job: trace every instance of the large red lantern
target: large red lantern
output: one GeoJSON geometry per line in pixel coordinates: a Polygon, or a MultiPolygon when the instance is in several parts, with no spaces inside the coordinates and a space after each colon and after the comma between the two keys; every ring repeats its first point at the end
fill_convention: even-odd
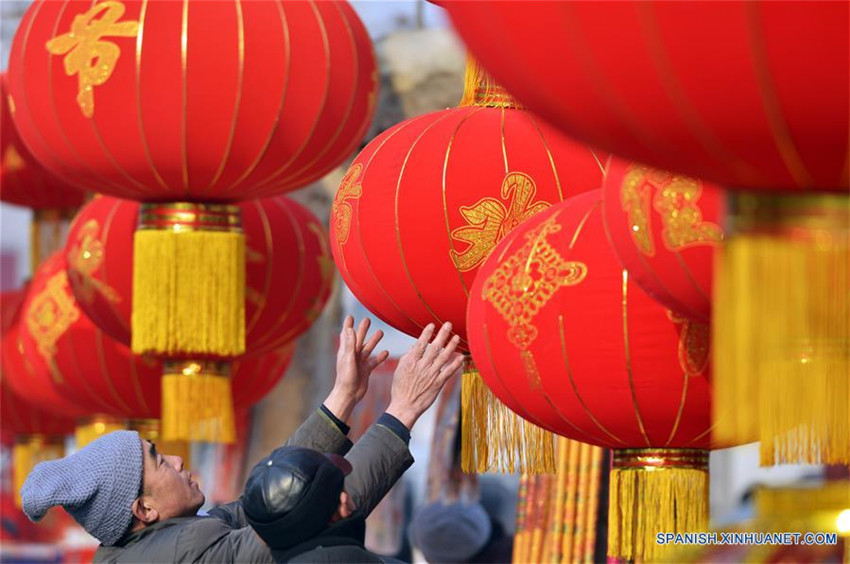
{"type": "Polygon", "coordinates": [[[245,252],[239,208],[226,203],[267,196],[303,186],[339,165],[354,149],[372,120],[377,84],[375,57],[366,31],[348,2],[210,2],[195,0],[182,3],[111,0],[96,4],[81,0],[58,5],[48,1],[36,2],[24,17],[12,48],[10,85],[16,106],[15,121],[33,153],[52,171],[96,191],[145,202],[135,237],[132,350],[140,354],[154,353],[165,357],[196,356],[235,357],[245,352],[244,278],[245,252]]]}
{"type": "Polygon", "coordinates": [[[689,2],[632,0],[624,2],[443,2],[474,55],[524,103],[576,138],[643,163],[717,182],[731,191],[714,298],[717,407],[735,411],[718,423],[715,434],[738,441],[762,439],[762,462],[850,463],[850,263],[850,170],[847,147],[850,130],[850,61],[850,1],[779,2],[689,2]]]}
{"type": "Polygon", "coordinates": [[[405,333],[416,335],[430,322],[452,321],[454,331],[465,340],[466,334],[464,315],[468,293],[480,265],[498,242],[518,224],[569,195],[600,187],[602,179],[601,159],[608,158],[565,138],[529,113],[519,108],[510,96],[470,64],[467,76],[467,86],[462,106],[412,118],[380,134],[354,159],[335,196],[331,214],[331,239],[335,262],[351,290],[374,314],[405,333]]]}
{"type": "Polygon", "coordinates": [[[10,107],[6,72],[0,75],[0,200],[9,203],[34,209],[31,227],[31,266],[33,271],[45,256],[61,246],[65,238],[69,221],[76,209],[83,203],[85,196],[83,191],[51,174],[34,158],[19,137],[13,121],[10,107]]]}
{"type": "Polygon", "coordinates": [[[666,307],[679,314],[706,322],[710,321],[714,249],[722,243],[723,231],[718,224],[721,212],[721,188],[684,175],[651,168],[637,163],[612,158],[607,162],[603,193],[603,203],[606,232],[619,259],[634,280],[641,288],[666,307]]]}
{"type": "MultiPolygon", "coordinates": [[[[275,197],[240,204],[247,244],[246,292],[243,308],[246,320],[247,354],[253,356],[272,352],[288,344],[310,327],[321,312],[332,292],[334,279],[333,266],[324,229],[312,212],[286,197],[275,197]]],[[[133,310],[132,238],[140,207],[135,202],[100,196],[88,204],[79,213],[70,230],[66,250],[69,280],[79,306],[107,334],[125,344],[131,341],[131,314],[133,310]]],[[[192,422],[214,418],[229,411],[215,408],[230,403],[224,377],[231,373],[236,379],[235,366],[228,367],[224,360],[187,356],[165,363],[163,422],[163,433],[165,437],[198,440],[221,440],[210,433],[194,434],[200,429],[192,422]],[[222,396],[214,402],[198,400],[198,392],[190,385],[199,381],[217,387],[222,396]],[[195,369],[212,371],[209,378],[196,375],[195,369]]]]}
{"type": "MultiPolygon", "coordinates": [[[[530,219],[499,244],[482,268],[471,290],[468,313],[468,332],[472,354],[487,386],[506,405],[545,428],[575,440],[614,449],[609,528],[609,554],[631,560],[657,557],[656,532],[702,531],[707,524],[707,449],[712,446],[709,371],[709,326],[672,314],[643,292],[620,265],[607,240],[603,224],[601,195],[599,191],[575,196],[530,219]]],[[[478,455],[490,456],[497,444],[481,440],[478,455]]],[[[470,404],[477,409],[490,403],[479,394],[470,404]]]]}

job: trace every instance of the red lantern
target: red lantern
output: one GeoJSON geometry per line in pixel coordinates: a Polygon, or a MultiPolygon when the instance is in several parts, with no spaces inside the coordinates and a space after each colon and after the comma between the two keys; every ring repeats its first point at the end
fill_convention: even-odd
{"type": "Polygon", "coordinates": [[[336,194],[331,213],[331,236],[335,261],[350,289],[374,314],[405,333],[417,335],[428,322],[452,321],[454,331],[465,339],[465,311],[468,293],[479,267],[497,242],[519,223],[569,195],[600,187],[603,174],[599,158],[588,148],[563,137],[529,113],[518,108],[512,98],[472,65],[468,71],[464,106],[412,118],[380,134],[355,158],[336,194]]]}
{"type": "MultiPolygon", "coordinates": [[[[245,250],[238,208],[220,204],[267,196],[303,186],[339,165],[357,145],[373,117],[377,80],[374,55],[365,29],[347,2],[187,2],[183,4],[114,0],[93,4],[82,0],[60,5],[44,1],[34,4],[25,16],[13,46],[10,86],[18,107],[15,118],[24,139],[48,169],[103,193],[145,201],[135,237],[134,272],[133,352],[175,358],[183,356],[236,357],[245,352],[244,280],[245,250]]],[[[196,388],[192,396],[213,393],[196,388]]]]}
{"type": "Polygon", "coordinates": [[[20,490],[24,481],[34,466],[39,462],[62,457],[64,453],[64,436],[74,431],[73,419],[65,418],[33,401],[29,395],[16,395],[9,384],[14,373],[26,369],[22,362],[17,362],[20,356],[14,347],[17,341],[19,316],[25,293],[25,289],[0,294],[0,328],[2,332],[2,369],[0,373],[0,427],[4,436],[13,440],[13,489],[16,502],[20,508],[20,490]]]}
{"type": "MultiPolygon", "coordinates": [[[[333,266],[324,229],[317,218],[306,208],[289,198],[275,197],[240,204],[247,246],[245,311],[247,353],[253,355],[274,351],[292,341],[311,326],[326,304],[333,289],[333,266]]],[[[132,239],[140,208],[136,202],[108,197],[98,197],[82,208],[72,224],[65,249],[70,283],[79,307],[111,337],[129,346],[131,340],[132,286],[132,239]]]]}
{"type": "Polygon", "coordinates": [[[846,142],[850,133],[850,37],[847,32],[850,5],[847,1],[783,2],[753,2],[741,1],[692,3],[632,1],[620,2],[443,2],[460,34],[480,62],[520,100],[574,137],[628,158],[729,186],[773,190],[849,189],[846,142]]]}
{"type": "Polygon", "coordinates": [[[721,189],[694,178],[612,158],[608,161],[603,189],[603,203],[606,232],[618,257],[633,279],[646,292],[666,307],[681,315],[708,322],[711,315],[711,303],[713,252],[722,242],[723,232],[719,225],[721,189]]]}
{"type": "MultiPolygon", "coordinates": [[[[632,560],[656,556],[655,532],[701,530],[707,525],[707,450],[711,445],[708,326],[672,314],[647,296],[620,265],[610,247],[603,227],[601,195],[598,191],[573,197],[530,219],[501,242],[483,266],[471,290],[468,314],[469,341],[482,378],[493,393],[515,411],[552,431],[575,440],[615,449],[609,550],[611,555],[632,560]],[[643,504],[639,513],[631,512],[638,499],[643,504]]],[[[495,446],[480,435],[478,456],[491,456],[495,446]]],[[[478,395],[470,404],[478,408],[489,403],[478,395]]],[[[470,419],[479,423],[483,418],[473,412],[470,419]]]]}
{"type": "Polygon", "coordinates": [[[8,75],[16,109],[14,118],[26,143],[45,166],[68,181],[94,191],[145,201],[225,202],[267,196],[302,186],[337,167],[355,148],[371,121],[377,87],[376,63],[368,34],[350,5],[343,1],[312,3],[288,2],[145,2],[141,0],[111,0],[97,4],[75,0],[64,4],[36,1],[24,16],[13,44],[8,75]]]}
{"type": "Polygon", "coordinates": [[[761,439],[762,463],[797,462],[847,464],[850,460],[850,287],[850,171],[847,148],[850,126],[850,37],[847,31],[850,1],[760,2],[742,1],[686,3],[637,0],[622,2],[444,2],[458,30],[480,61],[522,101],[574,137],[637,161],[716,182],[731,190],[756,192],[730,195],[726,225],[726,242],[720,255],[714,310],[717,407],[735,411],[720,419],[715,432],[735,442],[761,439]]]}

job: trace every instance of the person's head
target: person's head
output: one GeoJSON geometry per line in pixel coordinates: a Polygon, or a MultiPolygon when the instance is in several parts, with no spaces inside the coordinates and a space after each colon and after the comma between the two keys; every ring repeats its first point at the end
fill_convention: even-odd
{"type": "Polygon", "coordinates": [[[332,523],[352,516],[356,508],[344,488],[345,476],[352,471],[350,464],[341,456],[323,453],[303,447],[287,446],[278,449],[255,466],[247,482],[243,498],[243,508],[248,522],[271,548],[286,549],[306,541],[321,533],[332,523]]]}
{"type": "Polygon", "coordinates": [[[438,501],[422,507],[414,516],[410,526],[410,535],[414,546],[420,550],[428,562],[437,563],[459,563],[470,562],[487,544],[491,538],[492,528],[492,521],[480,503],[460,501],[448,504],[438,501]]]}
{"type": "Polygon", "coordinates": [[[205,502],[205,497],[194,478],[193,474],[187,470],[181,457],[158,452],[155,444],[146,440],[140,440],[143,456],[143,479],[139,495],[132,503],[131,508],[134,519],[133,529],[139,529],[157,522],[176,517],[194,516],[205,502]]]}
{"type": "Polygon", "coordinates": [[[130,529],[133,519],[132,507],[142,488],[143,478],[143,464],[142,442],[135,431],[118,431],[104,435],[68,457],[38,464],[28,476],[21,490],[22,508],[29,518],[34,521],[41,520],[52,506],[61,505],[90,534],[107,546],[117,544],[130,529]]]}

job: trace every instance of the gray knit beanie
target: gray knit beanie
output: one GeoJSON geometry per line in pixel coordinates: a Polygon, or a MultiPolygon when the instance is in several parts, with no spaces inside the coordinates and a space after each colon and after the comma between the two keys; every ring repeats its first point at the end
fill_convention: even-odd
{"type": "Polygon", "coordinates": [[[23,510],[32,521],[41,520],[52,506],[61,505],[90,534],[106,546],[114,545],[124,536],[132,522],[132,503],[140,493],[143,471],[143,454],[139,434],[134,431],[116,431],[103,436],[71,455],[61,459],[39,463],[30,473],[21,490],[23,510]]]}

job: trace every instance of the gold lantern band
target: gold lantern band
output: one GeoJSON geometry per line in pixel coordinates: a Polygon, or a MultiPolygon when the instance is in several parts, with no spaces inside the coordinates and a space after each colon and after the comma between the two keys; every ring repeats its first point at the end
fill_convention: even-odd
{"type": "Polygon", "coordinates": [[[464,472],[518,472],[527,474],[552,473],[556,471],[553,434],[523,419],[498,400],[485,384],[471,357],[467,355],[463,368],[461,399],[462,403],[461,422],[461,465],[464,472]]]}
{"type": "Polygon", "coordinates": [[[162,380],[162,439],[166,441],[190,441],[231,443],[235,442],[235,425],[230,376],[230,364],[226,362],[183,360],[183,361],[166,361],[162,380]]]}
{"type": "Polygon", "coordinates": [[[706,531],[708,526],[708,451],[696,449],[662,448],[614,450],[609,493],[609,556],[625,560],[648,561],[661,559],[668,549],[655,543],[657,533],[680,533],[706,531]]]}
{"type": "Polygon", "coordinates": [[[156,444],[158,451],[167,455],[178,455],[183,461],[185,468],[191,468],[191,446],[189,442],[185,441],[168,441],[162,439],[161,426],[160,419],[131,419],[128,424],[130,429],[138,432],[141,438],[156,444]]]}
{"type": "Polygon", "coordinates": [[[792,463],[850,463],[850,322],[850,198],[846,193],[820,196],[732,194],[729,198],[727,241],[717,257],[714,316],[714,415],[716,422],[713,438],[722,445],[761,440],[761,464],[792,463]]]}
{"type": "Polygon", "coordinates": [[[459,105],[463,107],[472,106],[498,108],[523,109],[522,105],[488,74],[472,56],[467,56],[467,63],[463,96],[459,105]]]}
{"type": "Polygon", "coordinates": [[[245,241],[241,226],[241,212],[239,206],[186,203],[155,203],[142,205],[134,242],[132,348],[134,353],[167,356],[194,356],[233,357],[245,352],[245,241]]]}
{"type": "Polygon", "coordinates": [[[76,448],[80,449],[100,437],[114,431],[123,430],[127,430],[127,422],[123,419],[109,415],[101,414],[96,414],[91,416],[79,419],[76,426],[75,432],[76,448]]]}
{"type": "Polygon", "coordinates": [[[31,471],[38,463],[63,457],[65,453],[64,442],[64,437],[58,436],[38,434],[16,436],[13,448],[13,480],[16,506],[21,507],[20,491],[27,477],[31,471]]]}

